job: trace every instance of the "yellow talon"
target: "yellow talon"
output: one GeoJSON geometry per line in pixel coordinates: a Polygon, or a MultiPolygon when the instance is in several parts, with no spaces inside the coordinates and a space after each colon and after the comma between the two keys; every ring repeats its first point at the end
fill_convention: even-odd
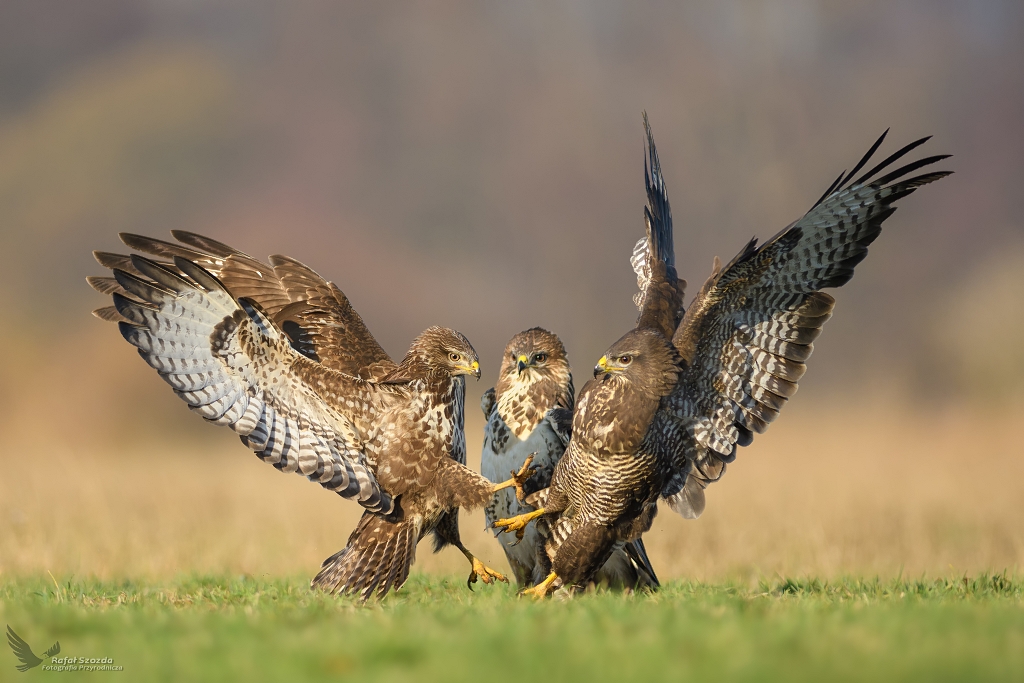
{"type": "Polygon", "coordinates": [[[508,583],[508,579],[500,573],[488,567],[471,553],[465,546],[460,543],[457,546],[460,550],[471,563],[471,571],[467,581],[467,586],[472,591],[472,584],[476,582],[480,579],[486,584],[492,584],[495,580],[508,583]]]}
{"type": "Polygon", "coordinates": [[[536,452],[527,456],[522,466],[518,472],[510,472],[511,478],[505,482],[495,485],[493,492],[497,492],[506,488],[514,487],[516,490],[516,496],[520,503],[525,504],[525,492],[523,488],[527,481],[537,470],[529,467],[533,460],[536,452]]]}
{"type": "Polygon", "coordinates": [[[523,539],[526,525],[535,519],[545,514],[545,507],[540,509],[506,519],[498,519],[492,524],[492,528],[501,528],[504,533],[515,531],[516,533],[517,543],[523,539]]]}
{"type": "Polygon", "coordinates": [[[520,597],[529,596],[538,600],[545,598],[556,589],[553,585],[558,578],[555,572],[552,571],[542,582],[530,588],[524,590],[519,593],[520,597]]]}
{"type": "Polygon", "coordinates": [[[509,580],[499,572],[488,567],[478,559],[474,557],[471,559],[472,565],[471,572],[467,581],[467,586],[472,589],[472,584],[478,581],[478,577],[484,583],[489,585],[497,581],[501,581],[507,584],[509,580]]]}

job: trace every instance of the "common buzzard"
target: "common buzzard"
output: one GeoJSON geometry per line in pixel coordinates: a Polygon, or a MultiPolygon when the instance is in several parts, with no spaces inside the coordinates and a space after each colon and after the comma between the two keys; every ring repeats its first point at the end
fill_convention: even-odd
{"type": "MultiPolygon", "coordinates": [[[[537,471],[525,484],[525,493],[530,494],[549,487],[553,470],[570,440],[574,392],[570,368],[564,346],[558,336],[541,328],[533,328],[516,334],[506,345],[496,387],[484,394],[482,404],[486,425],[481,459],[481,473],[491,481],[498,482],[521,468],[528,456],[533,456],[531,467],[537,471]]],[[[520,586],[524,588],[537,584],[549,574],[551,564],[545,546],[548,529],[544,523],[518,530],[516,537],[498,533],[498,538],[520,586]]],[[[647,557],[642,540],[638,538],[613,554],[595,577],[595,583],[620,588],[657,588],[658,581],[647,557]]],[[[492,527],[498,520],[532,511],[532,506],[522,504],[507,490],[496,492],[484,511],[487,524],[492,527]]]]}
{"type": "Polygon", "coordinates": [[[97,317],[117,322],[123,336],[193,410],[209,422],[230,427],[260,459],[285,472],[297,472],[344,497],[354,499],[366,510],[344,549],[326,560],[311,586],[328,591],[381,597],[406,581],[419,539],[433,531],[436,549],[448,544],[458,547],[472,564],[469,582],[507,579],[478,560],[460,541],[457,523],[458,508],[483,506],[495,491],[514,486],[522,498],[522,482],[531,474],[527,463],[513,479],[496,486],[465,466],[464,404],[465,376],[480,377],[478,356],[466,337],[454,330],[432,326],[415,339],[401,363],[394,363],[375,340],[342,292],[309,268],[289,257],[271,256],[268,265],[215,240],[188,232],[172,231],[177,243],[122,233],[125,245],[148,256],[95,252],[98,263],[113,270],[113,277],[92,277],[88,281],[96,290],[113,296],[113,306],[96,310],[97,317]]]}
{"type": "Polygon", "coordinates": [[[641,312],[635,329],[614,343],[598,362],[593,379],[584,386],[574,413],[572,441],[555,469],[549,489],[536,495],[541,505],[536,511],[498,523],[506,530],[517,530],[533,518],[545,516],[552,529],[549,543],[555,552],[550,576],[528,592],[540,598],[561,585],[585,585],[618,545],[637,538],[650,528],[660,497],[685,518],[696,518],[704,511],[704,487],[720,478],[739,447],[751,444],[754,433],[762,433],[796,390],[816,338],[833,311],[834,299],[820,290],[846,284],[900,198],[950,173],[931,172],[904,179],[908,175],[949,156],[930,156],[877,176],[930,138],[910,143],[855,179],[885,138],[884,133],[850,173],[841,174],[808,213],[759,247],[754,238],[723,268],[716,258],[712,274],[683,315],[682,282],[676,278],[670,211],[657,153],[646,117],[647,147],[645,174],[649,202],[645,212],[647,235],[639,244],[633,259],[641,291],[636,300],[641,312]]]}

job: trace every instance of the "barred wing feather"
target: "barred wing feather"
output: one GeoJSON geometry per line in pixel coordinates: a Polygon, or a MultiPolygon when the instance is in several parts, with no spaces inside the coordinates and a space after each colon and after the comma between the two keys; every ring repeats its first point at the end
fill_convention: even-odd
{"type": "Polygon", "coordinates": [[[637,276],[639,291],[634,297],[634,302],[639,310],[638,328],[651,328],[659,330],[667,337],[671,337],[677,326],[683,309],[682,304],[686,281],[678,278],[674,263],[673,229],[671,211],[667,196],[667,191],[652,133],[646,113],[644,114],[647,148],[645,163],[645,184],[648,200],[644,211],[646,234],[636,243],[630,262],[637,276]]]}
{"type": "Polygon", "coordinates": [[[376,398],[373,384],[323,367],[295,351],[283,333],[254,299],[234,298],[213,274],[184,257],[174,255],[171,267],[135,254],[127,258],[131,270],[114,268],[113,278],[120,288],[112,293],[122,335],[194,411],[212,423],[229,426],[258,457],[283,471],[299,473],[346,498],[352,498],[371,511],[390,512],[394,502],[377,484],[355,424],[357,418],[335,408],[339,404],[358,406],[359,412],[373,412],[376,398]],[[321,394],[345,398],[327,403],[321,394]]]}
{"type": "MultiPolygon", "coordinates": [[[[397,367],[366,328],[362,319],[338,287],[295,259],[280,255],[271,256],[269,265],[218,241],[191,232],[174,230],[172,234],[177,243],[129,233],[118,235],[127,246],[152,257],[168,270],[182,274],[173,262],[173,258],[181,258],[200,266],[223,283],[232,296],[254,300],[269,318],[281,329],[298,352],[328,368],[366,379],[381,377],[397,367]]],[[[97,259],[103,265],[136,274],[128,256],[97,251],[97,259]]],[[[89,284],[102,293],[110,293],[117,285],[108,278],[89,278],[89,284]]],[[[108,307],[96,311],[97,316],[107,320],[119,320],[116,311],[108,307]]]]}
{"type": "Polygon", "coordinates": [[[903,148],[853,182],[849,180],[865,165],[884,139],[884,133],[851,173],[841,176],[805,216],[759,247],[754,239],[724,269],[717,261],[712,275],[692,302],[672,340],[686,363],[677,386],[655,418],[654,433],[670,463],[671,475],[662,493],[674,510],[691,519],[700,515],[704,507],[704,487],[721,477],[727,464],[735,458],[737,446],[750,445],[754,433],[763,433],[796,390],[816,338],[831,315],[835,300],[820,289],[844,285],[852,277],[855,266],[866,256],[868,246],[880,233],[883,221],[895,211],[894,203],[920,187],[950,174],[938,171],[900,180],[914,171],[948,156],[934,156],[910,163],[878,179],[874,176],[929,139],[925,138],[903,148]]]}

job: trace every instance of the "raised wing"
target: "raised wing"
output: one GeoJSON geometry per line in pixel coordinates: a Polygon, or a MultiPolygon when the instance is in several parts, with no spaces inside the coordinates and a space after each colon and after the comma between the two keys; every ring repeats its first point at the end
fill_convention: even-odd
{"type": "Polygon", "coordinates": [[[352,498],[371,511],[390,512],[393,508],[391,497],[379,488],[361,440],[368,421],[381,406],[382,391],[394,391],[328,368],[296,352],[283,333],[252,298],[234,298],[216,277],[192,261],[175,254],[169,266],[135,254],[125,258],[131,270],[114,267],[113,278],[118,287],[112,294],[122,335],[193,410],[211,423],[229,426],[258,457],[283,471],[299,473],[346,498],[352,498]]]}
{"type": "Polygon", "coordinates": [[[851,279],[855,266],[866,256],[868,246],[880,233],[883,221],[895,211],[895,202],[926,184],[947,176],[949,172],[933,172],[901,180],[916,170],[949,156],[933,156],[910,163],[879,178],[875,176],[930,138],[924,138],[905,147],[850,183],[850,179],[865,165],[884,139],[884,133],[849,175],[844,172],[805,216],[758,248],[755,238],[723,269],[716,260],[714,272],[690,306],[672,340],[686,362],[679,383],[656,418],[655,434],[673,463],[673,474],[663,492],[671,507],[688,519],[698,517],[704,509],[704,487],[722,476],[726,464],[735,458],[736,447],[750,444],[754,433],[763,433],[798,387],[816,338],[833,311],[834,299],[820,289],[841,286],[851,279]]]}
{"type": "Polygon", "coordinates": [[[640,311],[637,328],[653,328],[661,331],[669,339],[676,329],[683,310],[683,298],[686,282],[677,278],[675,267],[671,210],[657,152],[646,112],[643,116],[646,135],[647,151],[645,162],[645,183],[648,199],[644,212],[647,234],[636,243],[630,261],[637,276],[639,291],[634,297],[634,302],[640,311]]]}
{"type": "MultiPolygon", "coordinates": [[[[298,352],[328,368],[366,379],[382,377],[395,368],[395,364],[379,345],[340,289],[303,264],[286,256],[271,255],[269,265],[213,239],[185,231],[171,231],[176,243],[123,232],[119,237],[130,248],[152,256],[167,269],[180,273],[172,262],[175,257],[183,258],[202,267],[223,283],[233,297],[253,299],[285,334],[298,352]]],[[[96,256],[102,265],[133,272],[128,256],[97,251],[96,256]]],[[[103,294],[117,291],[117,283],[110,278],[89,278],[90,284],[103,294]]],[[[120,320],[115,308],[107,307],[96,311],[96,316],[109,320],[120,320]]]]}

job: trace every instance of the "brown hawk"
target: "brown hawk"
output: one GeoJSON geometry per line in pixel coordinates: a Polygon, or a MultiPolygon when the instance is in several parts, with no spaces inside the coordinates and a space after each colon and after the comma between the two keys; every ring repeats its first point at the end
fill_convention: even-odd
{"type": "MultiPolygon", "coordinates": [[[[524,485],[525,493],[530,494],[549,486],[553,470],[570,440],[574,392],[571,373],[564,346],[556,335],[541,328],[533,328],[516,334],[506,345],[496,387],[485,393],[481,405],[487,421],[481,457],[481,473],[491,481],[500,482],[512,471],[519,471],[531,455],[531,467],[537,471],[524,485]]],[[[519,530],[516,538],[496,532],[519,585],[525,588],[539,583],[550,573],[550,561],[545,546],[548,528],[542,523],[519,530]]],[[[657,588],[658,581],[647,557],[642,540],[638,538],[615,552],[596,575],[594,583],[620,588],[657,588]]],[[[485,510],[486,523],[492,527],[496,521],[532,511],[534,507],[522,503],[506,489],[495,493],[485,510]]]]}
{"type": "Polygon", "coordinates": [[[151,257],[95,252],[98,263],[113,269],[113,277],[88,278],[94,289],[113,296],[113,306],[97,310],[97,317],[118,322],[122,335],[193,410],[209,422],[230,427],[258,457],[284,472],[297,472],[344,497],[356,500],[366,510],[344,549],[326,560],[311,586],[328,591],[381,597],[406,581],[418,541],[432,531],[437,549],[451,543],[471,561],[470,581],[506,579],[480,562],[460,541],[457,523],[458,508],[483,506],[495,491],[514,485],[522,496],[521,484],[531,472],[525,467],[515,480],[495,485],[465,467],[464,396],[466,375],[480,376],[478,356],[466,337],[453,330],[432,326],[415,339],[403,360],[395,364],[377,343],[340,289],[302,264],[285,256],[271,256],[269,266],[216,240],[175,230],[176,243],[122,233],[124,244],[151,257]]]}
{"type": "Polygon", "coordinates": [[[950,173],[931,172],[909,178],[904,177],[949,155],[928,157],[890,171],[890,166],[929,139],[912,142],[852,181],[885,139],[884,133],[850,173],[842,173],[809,212],[759,247],[755,238],[723,268],[716,259],[712,274],[683,315],[682,284],[675,273],[670,210],[654,141],[645,116],[648,146],[645,173],[649,202],[645,211],[647,234],[633,260],[641,289],[637,302],[641,312],[635,329],[613,344],[599,361],[575,408],[571,444],[555,469],[550,488],[535,495],[541,507],[525,515],[498,522],[505,530],[517,530],[534,518],[544,517],[552,527],[549,545],[554,549],[553,572],[530,593],[540,598],[561,585],[585,585],[617,545],[636,538],[649,529],[660,497],[685,518],[696,518],[704,511],[704,487],[720,478],[739,447],[751,444],[754,433],[762,433],[796,390],[815,340],[832,312],[835,299],[819,290],[846,284],[900,198],[950,173]]]}

